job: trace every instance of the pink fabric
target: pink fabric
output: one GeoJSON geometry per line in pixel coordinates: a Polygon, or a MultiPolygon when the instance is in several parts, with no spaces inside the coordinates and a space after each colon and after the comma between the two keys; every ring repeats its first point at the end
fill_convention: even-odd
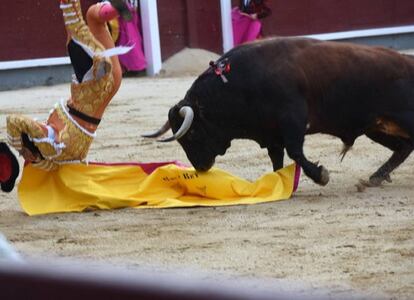
{"type": "Polygon", "coordinates": [[[248,17],[249,16],[242,15],[238,7],[234,7],[232,11],[233,38],[234,46],[247,42],[256,40],[259,36],[261,31],[262,23],[258,20],[254,20],[248,17]]]}
{"type": "Polygon", "coordinates": [[[130,46],[135,45],[133,49],[127,53],[119,56],[120,63],[126,71],[140,71],[145,69],[147,65],[145,56],[142,47],[142,38],[140,32],[140,19],[136,9],[130,8],[132,16],[132,20],[128,22],[124,21],[122,18],[118,18],[119,24],[119,37],[117,43],[118,46],[123,46],[127,45],[130,46]]]}
{"type": "Polygon", "coordinates": [[[103,3],[99,11],[99,16],[101,19],[101,20],[106,22],[111,20],[115,18],[119,15],[117,10],[109,3],[103,3]]]}
{"type": "Polygon", "coordinates": [[[143,171],[149,175],[150,174],[159,167],[170,164],[173,164],[180,167],[187,167],[189,166],[179,161],[163,161],[165,162],[160,162],[140,163],[136,162],[118,163],[114,163],[94,162],[90,162],[88,163],[93,165],[114,166],[137,166],[141,167],[143,171]]]}
{"type": "Polygon", "coordinates": [[[293,192],[296,192],[297,189],[299,184],[299,181],[301,173],[301,168],[297,163],[295,166],[295,172],[294,183],[293,192]]]}

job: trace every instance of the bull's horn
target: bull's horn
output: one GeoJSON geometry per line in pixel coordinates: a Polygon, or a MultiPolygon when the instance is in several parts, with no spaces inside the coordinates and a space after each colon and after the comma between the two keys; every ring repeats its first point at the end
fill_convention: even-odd
{"type": "Polygon", "coordinates": [[[140,136],[148,138],[153,138],[158,137],[162,135],[170,129],[171,127],[168,120],[167,120],[165,124],[159,129],[155,132],[151,133],[147,133],[140,136]]]}
{"type": "Polygon", "coordinates": [[[193,109],[189,106],[183,106],[179,111],[180,117],[181,115],[184,119],[184,120],[181,126],[176,133],[172,136],[168,138],[160,140],[157,141],[161,142],[168,142],[176,140],[184,136],[191,126],[194,117],[194,113],[193,109]]]}

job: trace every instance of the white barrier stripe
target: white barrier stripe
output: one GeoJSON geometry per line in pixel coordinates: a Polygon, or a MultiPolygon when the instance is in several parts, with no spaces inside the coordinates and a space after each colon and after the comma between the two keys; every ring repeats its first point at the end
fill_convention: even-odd
{"type": "MultiPolygon", "coordinates": [[[[346,31],[330,33],[324,33],[307,35],[304,37],[316,38],[330,40],[350,38],[371,37],[387,35],[407,34],[414,33],[414,25],[408,25],[406,26],[389,27],[370,29],[362,30],[346,31]]],[[[69,57],[68,56],[64,57],[39,58],[35,59],[20,60],[0,61],[0,70],[8,70],[30,68],[41,67],[45,66],[68,65],[71,63],[69,57]]]]}

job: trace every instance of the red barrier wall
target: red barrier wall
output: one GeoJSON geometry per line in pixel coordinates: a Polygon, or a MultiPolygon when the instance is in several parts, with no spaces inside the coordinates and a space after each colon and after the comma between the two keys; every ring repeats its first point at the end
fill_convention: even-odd
{"type": "MultiPolygon", "coordinates": [[[[8,1],[2,0],[0,6],[0,35],[1,39],[0,56],[0,61],[55,57],[61,57],[66,55],[65,48],[66,35],[62,19],[62,14],[60,9],[58,0],[39,0],[35,1],[19,0],[8,1]]],[[[97,1],[89,0],[82,0],[82,6],[86,7],[97,1]]]]}
{"type": "Polygon", "coordinates": [[[289,35],[301,35],[372,28],[381,27],[389,27],[414,24],[414,1],[408,0],[344,0],[338,1],[316,0],[292,0],[288,1],[278,0],[269,0],[270,6],[273,12],[272,16],[264,20],[264,29],[266,34],[289,35]]]}
{"type": "Polygon", "coordinates": [[[220,2],[216,0],[203,1],[197,0],[158,0],[158,10],[160,31],[161,53],[164,60],[185,47],[206,49],[217,52],[221,52],[221,31],[220,2]]]}
{"type": "MultiPolygon", "coordinates": [[[[338,1],[316,0],[268,0],[273,12],[272,16],[264,20],[264,35],[297,35],[382,27],[409,25],[414,25],[414,0],[344,0],[338,1]]],[[[0,61],[56,57],[65,56],[65,36],[61,13],[58,7],[58,0],[38,0],[34,1],[22,0],[7,1],[3,0],[0,5],[0,35],[2,40],[0,50],[0,61]]],[[[158,8],[162,58],[165,59],[185,47],[203,48],[220,53],[222,46],[220,16],[220,0],[158,0],[158,8]]],[[[91,0],[82,0],[82,5],[84,9],[97,1],[91,0]]],[[[234,4],[239,2],[234,0],[234,4]]]]}

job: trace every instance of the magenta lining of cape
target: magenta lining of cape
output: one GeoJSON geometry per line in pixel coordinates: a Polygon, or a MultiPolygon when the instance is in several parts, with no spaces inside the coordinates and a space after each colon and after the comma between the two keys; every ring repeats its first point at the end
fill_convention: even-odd
{"type": "Polygon", "coordinates": [[[262,25],[260,20],[254,20],[248,17],[249,16],[242,15],[238,7],[232,8],[232,18],[233,34],[233,38],[234,46],[248,42],[256,40],[260,35],[262,25]]]}

